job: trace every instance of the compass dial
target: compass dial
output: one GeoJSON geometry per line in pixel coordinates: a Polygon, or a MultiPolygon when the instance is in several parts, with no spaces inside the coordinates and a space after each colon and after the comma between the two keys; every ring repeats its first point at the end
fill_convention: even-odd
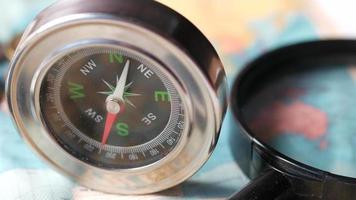
{"type": "Polygon", "coordinates": [[[162,67],[134,51],[122,48],[92,47],[82,49],[71,53],[59,59],[55,64],[50,67],[43,80],[40,92],[40,106],[43,120],[55,140],[71,155],[87,163],[98,167],[112,169],[124,169],[142,167],[157,162],[176,149],[182,137],[185,127],[185,111],[181,96],[171,78],[168,77],[162,67]]]}

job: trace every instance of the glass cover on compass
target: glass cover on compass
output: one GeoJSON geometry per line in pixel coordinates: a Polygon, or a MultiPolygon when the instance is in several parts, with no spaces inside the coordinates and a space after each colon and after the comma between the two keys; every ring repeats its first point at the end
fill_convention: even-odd
{"type": "Polygon", "coordinates": [[[40,102],[42,117],[53,138],[71,155],[93,166],[110,169],[125,169],[141,167],[157,162],[175,150],[181,138],[185,123],[184,108],[180,95],[174,83],[164,72],[162,66],[135,52],[127,49],[100,47],[92,47],[78,50],[59,59],[47,71],[41,86],[40,102]]]}

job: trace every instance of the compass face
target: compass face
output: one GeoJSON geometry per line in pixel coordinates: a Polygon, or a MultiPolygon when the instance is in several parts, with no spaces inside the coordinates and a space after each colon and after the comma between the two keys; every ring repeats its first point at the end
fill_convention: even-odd
{"type": "Polygon", "coordinates": [[[40,93],[40,104],[42,117],[49,131],[60,146],[73,156],[87,163],[101,168],[112,169],[125,169],[141,167],[157,162],[176,149],[180,141],[185,128],[185,111],[181,96],[170,78],[165,73],[161,66],[152,62],[135,52],[127,49],[100,47],[91,47],[82,49],[71,53],[58,60],[47,72],[42,83],[40,93]]]}

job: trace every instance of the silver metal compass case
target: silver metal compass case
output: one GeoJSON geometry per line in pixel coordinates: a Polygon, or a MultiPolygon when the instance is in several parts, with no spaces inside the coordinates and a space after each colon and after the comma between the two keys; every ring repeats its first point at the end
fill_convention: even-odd
{"type": "Polygon", "coordinates": [[[207,160],[216,146],[222,122],[226,109],[226,81],[224,69],[218,55],[211,44],[199,30],[186,19],[174,11],[154,1],[128,0],[61,0],[39,14],[26,30],[11,63],[7,83],[7,96],[10,109],[15,123],[21,135],[34,151],[58,171],[83,185],[96,190],[112,193],[129,194],[141,194],[157,192],[177,185],[191,177],[207,160]],[[92,166],[70,155],[54,140],[41,115],[39,100],[39,91],[44,75],[52,64],[60,57],[76,49],[99,46],[118,47],[130,50],[140,55],[162,67],[162,72],[166,73],[180,93],[186,112],[187,121],[182,138],[175,150],[156,163],[139,168],[110,170],[92,166]]]}

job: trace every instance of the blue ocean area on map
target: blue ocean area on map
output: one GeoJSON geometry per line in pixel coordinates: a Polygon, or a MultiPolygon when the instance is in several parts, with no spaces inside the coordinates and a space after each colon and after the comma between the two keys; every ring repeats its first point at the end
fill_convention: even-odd
{"type": "MultiPolygon", "coordinates": [[[[321,68],[286,80],[278,83],[287,87],[292,85],[296,88],[303,90],[300,96],[292,97],[292,102],[285,103],[291,105],[295,102],[301,102],[299,110],[303,110],[302,105],[308,106],[315,109],[309,115],[308,120],[313,122],[313,124],[303,124],[306,128],[304,132],[293,131],[293,125],[289,125],[290,130],[279,134],[272,139],[272,145],[287,155],[297,160],[318,168],[328,171],[347,176],[356,176],[353,166],[355,165],[356,159],[354,155],[356,138],[354,130],[356,130],[356,125],[353,121],[356,111],[352,97],[356,95],[355,89],[356,83],[353,77],[352,73],[354,66],[330,66],[324,69],[321,68]]],[[[286,120],[285,124],[290,124],[286,120]]],[[[294,121],[298,121],[297,117],[294,121]]]]}

